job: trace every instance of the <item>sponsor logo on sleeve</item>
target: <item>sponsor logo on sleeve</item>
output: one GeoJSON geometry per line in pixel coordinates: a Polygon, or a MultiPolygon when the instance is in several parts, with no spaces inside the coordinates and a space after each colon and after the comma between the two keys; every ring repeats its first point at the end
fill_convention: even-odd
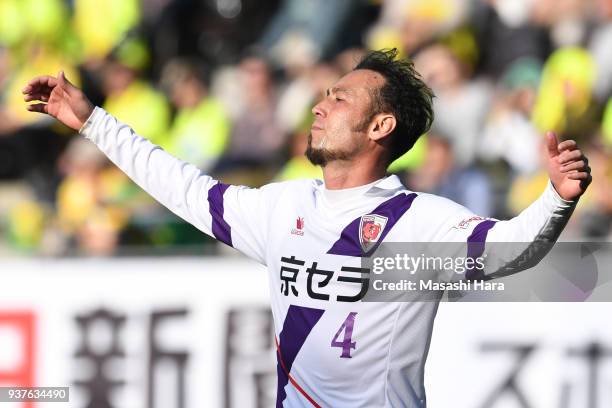
{"type": "Polygon", "coordinates": [[[486,219],[485,217],[478,216],[474,216],[463,220],[453,227],[455,229],[465,229],[469,228],[471,224],[478,221],[482,221],[486,219]]]}

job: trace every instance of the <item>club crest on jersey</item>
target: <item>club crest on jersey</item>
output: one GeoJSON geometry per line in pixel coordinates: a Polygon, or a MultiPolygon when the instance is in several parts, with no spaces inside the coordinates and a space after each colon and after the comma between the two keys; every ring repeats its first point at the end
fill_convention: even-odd
{"type": "Polygon", "coordinates": [[[294,235],[304,236],[304,218],[302,217],[298,217],[296,220],[295,228],[292,229],[291,232],[294,235]]]}
{"type": "Polygon", "coordinates": [[[360,217],[359,238],[363,250],[367,252],[379,239],[386,225],[388,219],[386,217],[374,214],[370,214],[360,217]]]}

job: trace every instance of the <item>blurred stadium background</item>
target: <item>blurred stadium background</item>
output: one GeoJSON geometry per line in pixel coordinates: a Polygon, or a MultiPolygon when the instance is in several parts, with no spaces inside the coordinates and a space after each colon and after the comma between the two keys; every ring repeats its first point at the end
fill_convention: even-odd
{"type": "MultiPolygon", "coordinates": [[[[26,112],[20,90],[32,76],[62,71],[98,104],[167,150],[228,183],[259,186],[272,181],[322,175],[302,157],[312,117],[310,109],[332,83],[349,70],[366,50],[397,47],[403,56],[410,57],[436,94],[434,129],[392,167],[410,189],[444,195],[487,217],[511,218],[539,196],[548,179],[541,165],[543,132],[554,129],[562,139],[575,138],[589,158],[594,180],[561,239],[575,241],[611,241],[612,226],[612,0],[0,0],[0,307],[0,384],[71,386],[71,407],[265,407],[274,405],[275,367],[265,272],[188,225],[150,199],[87,142],[49,118],[26,112]]],[[[612,404],[610,304],[442,304],[426,372],[431,407],[600,408],[612,404]]]]}

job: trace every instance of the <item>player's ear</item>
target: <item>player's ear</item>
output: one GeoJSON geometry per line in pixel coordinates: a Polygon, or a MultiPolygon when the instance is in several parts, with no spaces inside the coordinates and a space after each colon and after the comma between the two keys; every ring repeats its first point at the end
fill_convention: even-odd
{"type": "Polygon", "coordinates": [[[371,140],[380,141],[394,131],[396,127],[396,119],[394,115],[386,113],[380,113],[375,116],[370,126],[369,136],[371,140]]]}

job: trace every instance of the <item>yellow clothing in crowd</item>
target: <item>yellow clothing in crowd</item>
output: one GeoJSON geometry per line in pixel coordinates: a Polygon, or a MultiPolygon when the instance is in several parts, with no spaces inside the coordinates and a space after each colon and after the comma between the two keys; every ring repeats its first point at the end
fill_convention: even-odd
{"type": "Polygon", "coordinates": [[[166,137],[170,119],[170,109],[167,101],[164,95],[156,90],[146,82],[137,80],[129,85],[124,91],[118,94],[108,96],[104,104],[103,108],[123,122],[128,124],[140,135],[147,138],[156,144],[166,146],[166,137]]]}
{"type": "Polygon", "coordinates": [[[140,0],[75,0],[73,26],[75,32],[82,44],[85,59],[94,58],[100,59],[105,57],[124,37],[129,30],[137,26],[140,20],[140,0]]]}
{"type": "Polygon", "coordinates": [[[229,134],[231,127],[230,121],[221,103],[212,98],[206,98],[193,109],[183,109],[178,111],[163,147],[172,154],[183,160],[205,168],[212,166],[225,150],[228,143],[229,134]]]}

